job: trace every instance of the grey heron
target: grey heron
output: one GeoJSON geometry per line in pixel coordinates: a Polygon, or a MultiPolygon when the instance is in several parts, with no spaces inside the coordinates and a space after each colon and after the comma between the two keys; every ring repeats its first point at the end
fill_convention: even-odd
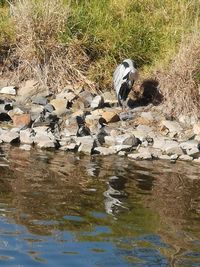
{"type": "Polygon", "coordinates": [[[113,82],[117,97],[119,105],[123,108],[128,105],[127,104],[126,101],[129,94],[135,81],[138,79],[138,72],[135,66],[135,62],[131,59],[126,59],[119,65],[118,65],[114,72],[113,77],[113,82]]]}

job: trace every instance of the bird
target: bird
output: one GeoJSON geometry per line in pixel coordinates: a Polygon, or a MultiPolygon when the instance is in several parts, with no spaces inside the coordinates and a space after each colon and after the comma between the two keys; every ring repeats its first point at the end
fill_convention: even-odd
{"type": "Polygon", "coordinates": [[[119,65],[118,65],[114,72],[113,76],[113,80],[114,88],[115,89],[119,105],[124,109],[127,105],[126,101],[129,94],[135,81],[138,79],[138,70],[136,69],[135,62],[131,59],[126,59],[119,65]]]}
{"type": "Polygon", "coordinates": [[[82,116],[76,116],[76,121],[78,126],[77,135],[76,133],[77,137],[79,137],[87,136],[91,135],[90,129],[85,125],[85,118],[82,116]]]}
{"type": "Polygon", "coordinates": [[[108,134],[105,128],[107,125],[107,121],[102,117],[100,118],[99,119],[98,124],[99,124],[98,126],[99,130],[96,137],[97,137],[97,141],[98,141],[100,145],[104,145],[102,144],[105,143],[105,136],[108,136],[108,134]]]}

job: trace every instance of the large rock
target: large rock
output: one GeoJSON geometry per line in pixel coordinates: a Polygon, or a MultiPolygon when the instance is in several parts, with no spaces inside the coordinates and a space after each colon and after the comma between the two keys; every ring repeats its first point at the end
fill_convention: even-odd
{"type": "Polygon", "coordinates": [[[171,155],[176,154],[179,156],[184,154],[183,151],[180,146],[178,142],[172,141],[170,142],[166,142],[165,147],[165,151],[167,155],[171,155]]]}
{"type": "Polygon", "coordinates": [[[137,146],[139,144],[139,140],[133,135],[128,134],[125,134],[117,136],[115,140],[116,140],[116,145],[122,145],[137,146]]]}
{"type": "Polygon", "coordinates": [[[109,155],[116,154],[117,151],[113,148],[111,147],[108,148],[104,147],[98,147],[94,148],[94,153],[102,155],[106,156],[104,155],[109,155]]]}
{"type": "Polygon", "coordinates": [[[180,143],[180,147],[186,152],[186,154],[194,158],[196,158],[200,156],[200,149],[199,151],[200,146],[198,141],[196,140],[188,140],[190,141],[180,143]]]}
{"type": "Polygon", "coordinates": [[[31,118],[30,114],[16,114],[12,117],[13,123],[13,124],[15,127],[19,127],[30,126],[31,122],[31,118]]]}
{"type": "Polygon", "coordinates": [[[102,96],[98,95],[95,97],[94,97],[91,103],[91,108],[93,109],[97,109],[103,107],[104,103],[104,98],[102,96]]]}
{"type": "Polygon", "coordinates": [[[19,141],[19,133],[16,131],[7,131],[1,134],[0,135],[0,140],[4,141],[2,142],[11,143],[18,143],[19,141]]]}
{"type": "Polygon", "coordinates": [[[21,130],[20,133],[20,142],[23,143],[28,144],[32,144],[33,142],[33,136],[34,138],[33,132],[32,130],[28,128],[29,129],[21,130]]]}
{"type": "Polygon", "coordinates": [[[7,86],[0,89],[0,94],[3,94],[14,95],[15,97],[16,93],[16,87],[14,86],[7,86]]]}
{"type": "Polygon", "coordinates": [[[50,104],[55,108],[54,113],[59,116],[66,114],[67,108],[67,100],[63,99],[60,99],[59,98],[51,100],[50,104]]]}
{"type": "Polygon", "coordinates": [[[121,119],[120,118],[117,112],[116,111],[112,111],[113,110],[109,111],[106,111],[102,113],[102,117],[107,121],[107,123],[117,122],[121,119]]]}
{"type": "Polygon", "coordinates": [[[89,154],[89,155],[94,151],[92,150],[96,147],[96,143],[94,139],[90,136],[85,136],[83,137],[77,137],[76,140],[77,145],[79,146],[78,151],[79,152],[81,152],[85,154],[89,154]]]}
{"type": "Polygon", "coordinates": [[[183,129],[178,122],[175,121],[165,120],[163,122],[162,120],[162,125],[168,129],[169,131],[170,132],[174,134],[181,132],[183,129]]]}
{"type": "Polygon", "coordinates": [[[129,158],[136,160],[151,160],[152,158],[152,157],[151,153],[147,152],[142,152],[144,153],[133,153],[128,155],[129,158]]]}

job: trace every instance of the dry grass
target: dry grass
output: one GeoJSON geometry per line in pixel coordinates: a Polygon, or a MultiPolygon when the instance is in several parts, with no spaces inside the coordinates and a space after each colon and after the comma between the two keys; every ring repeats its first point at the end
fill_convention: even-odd
{"type": "Polygon", "coordinates": [[[169,66],[167,70],[164,70],[156,74],[159,81],[161,90],[164,96],[165,100],[166,109],[167,113],[175,117],[179,116],[180,114],[191,115],[193,114],[200,115],[200,94],[199,90],[200,58],[200,34],[198,30],[188,36],[183,38],[178,52],[169,66]]]}
{"type": "Polygon", "coordinates": [[[89,84],[84,74],[88,64],[88,58],[77,39],[70,40],[67,44],[62,42],[62,36],[65,32],[69,13],[69,7],[60,0],[51,1],[47,0],[28,0],[16,0],[14,5],[11,5],[12,16],[15,23],[15,30],[17,38],[15,49],[12,55],[11,62],[15,62],[14,71],[14,76],[12,72],[13,79],[19,83],[23,80],[32,79],[37,80],[42,87],[47,88],[55,92],[67,85],[82,81],[85,83],[89,84]]]}

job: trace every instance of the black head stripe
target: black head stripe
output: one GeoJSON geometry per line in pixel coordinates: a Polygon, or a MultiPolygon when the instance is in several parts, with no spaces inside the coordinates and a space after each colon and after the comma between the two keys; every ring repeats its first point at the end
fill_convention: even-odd
{"type": "Polygon", "coordinates": [[[130,67],[128,66],[130,65],[126,62],[122,62],[122,65],[126,68],[130,67]]]}

